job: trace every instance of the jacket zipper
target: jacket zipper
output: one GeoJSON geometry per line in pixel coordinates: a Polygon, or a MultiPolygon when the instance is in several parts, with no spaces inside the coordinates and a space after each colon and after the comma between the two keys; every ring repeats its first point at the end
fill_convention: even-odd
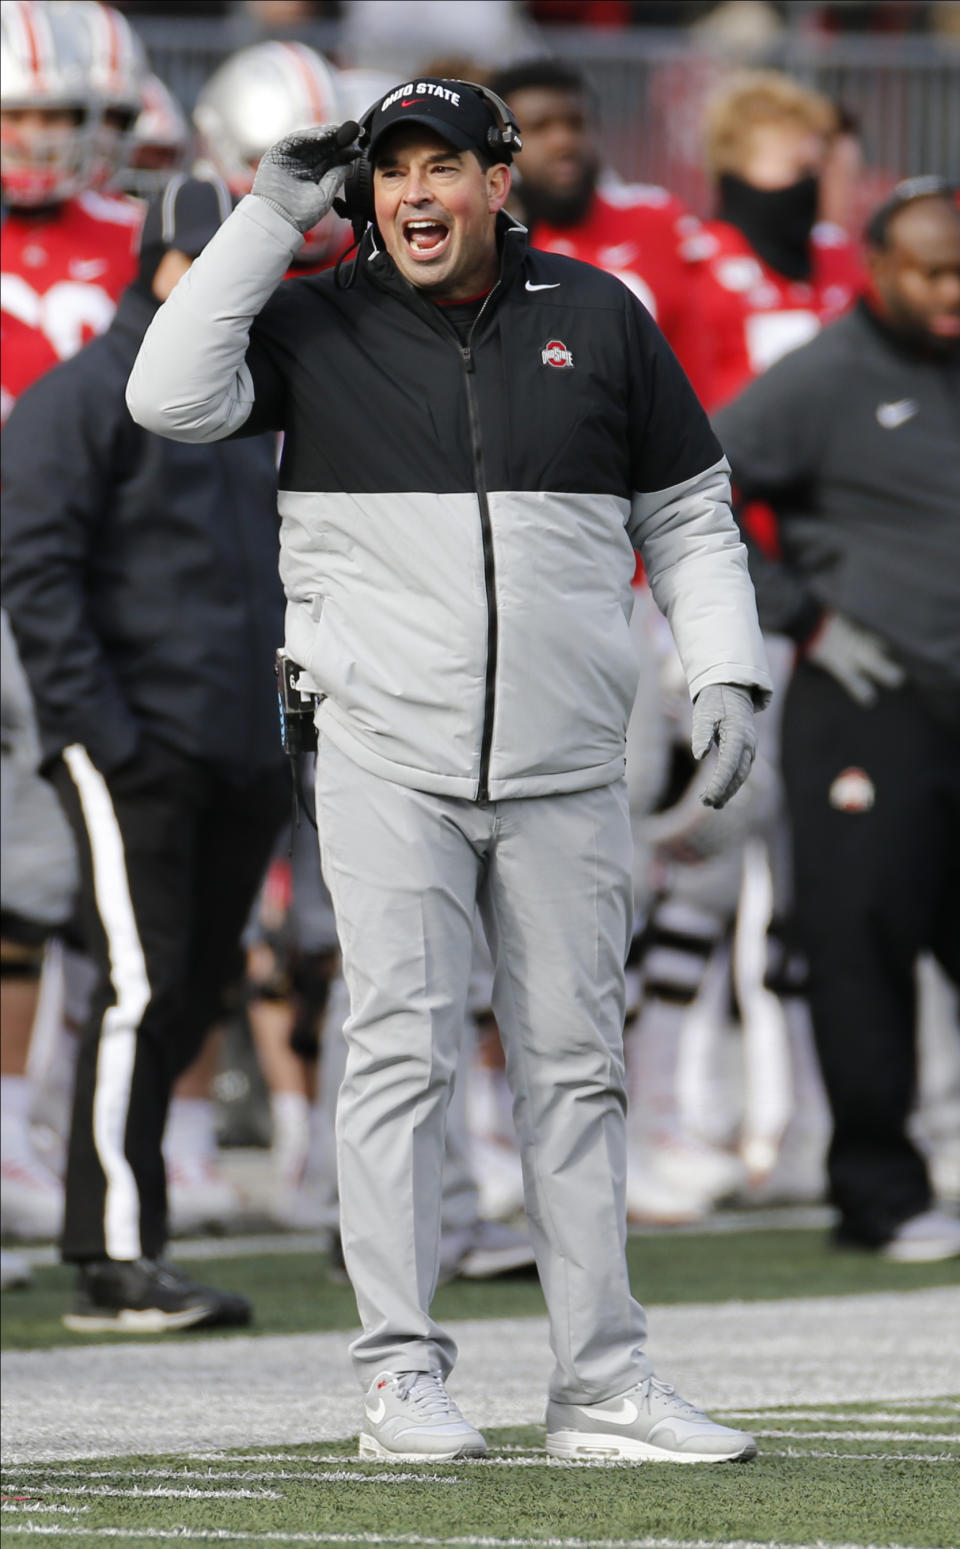
{"type": "Polygon", "coordinates": [[[493,734],[496,680],[498,662],[499,624],[496,601],[496,574],[491,521],[486,486],[479,412],[473,378],[475,368],[472,350],[472,339],[485,310],[499,286],[498,282],[488,295],[471,328],[467,344],[459,346],[464,366],[475,483],[479,509],[484,565],[484,578],[487,613],[487,652],[484,707],[477,800],[481,804],[489,803],[489,768],[493,734]]]}

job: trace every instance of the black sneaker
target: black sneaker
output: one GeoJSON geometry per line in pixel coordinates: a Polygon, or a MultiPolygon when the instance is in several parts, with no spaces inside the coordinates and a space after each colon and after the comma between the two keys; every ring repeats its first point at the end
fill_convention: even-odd
{"type": "Polygon", "coordinates": [[[252,1309],[245,1297],[195,1283],[168,1262],[141,1259],[134,1261],[93,1261],[79,1266],[75,1301],[62,1320],[67,1329],[83,1332],[155,1333],[198,1326],[209,1327],[243,1326],[250,1322],[252,1309]]]}

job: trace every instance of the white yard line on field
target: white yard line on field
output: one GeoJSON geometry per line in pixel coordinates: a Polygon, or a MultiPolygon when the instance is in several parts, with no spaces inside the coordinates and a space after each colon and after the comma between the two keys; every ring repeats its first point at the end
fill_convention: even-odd
{"type": "MultiPolygon", "coordinates": [[[[263,1472],[179,1469],[130,1468],[106,1470],[73,1469],[56,1466],[55,1479],[77,1477],[90,1480],[117,1478],[129,1481],[144,1479],[166,1479],[184,1481],[240,1481],[253,1482],[295,1480],[305,1483],[355,1481],[359,1483],[414,1483],[448,1484],[458,1482],[449,1475],[439,1475],[421,1471],[401,1472],[391,1468],[374,1474],[361,1475],[342,1466],[346,1460],[333,1458],[342,1467],[320,1471],[280,1469],[263,1472]]],[[[32,1473],[50,1476],[50,1465],[19,1465],[13,1477],[27,1481],[32,1473]]],[[[41,1487],[51,1493],[58,1493],[56,1482],[41,1487]]],[[[42,1488],[27,1484],[27,1488],[42,1488]]]]}
{"type": "MultiPolygon", "coordinates": [[[[348,1358],[349,1332],[276,1336],[239,1335],[228,1339],[165,1335],[157,1341],[3,1353],[2,1428],[4,1461],[10,1464],[83,1458],[190,1453],[324,1443],[356,1436],[362,1406],[348,1358]]],[[[649,1353],[655,1368],[690,1400],[714,1411],[785,1406],[896,1402],[901,1398],[939,1399],[960,1391],[960,1342],[945,1339],[945,1330],[960,1326],[960,1289],[945,1288],[902,1292],[649,1308],[649,1353]]],[[[456,1321],[448,1327],[461,1351],[450,1385],[452,1395],[473,1423],[483,1427],[542,1425],[551,1360],[544,1318],[456,1321]]]]}
{"type": "MultiPolygon", "coordinates": [[[[232,1532],[225,1529],[205,1530],[183,1527],[163,1528],[87,1528],[64,1525],[23,1523],[11,1525],[6,1531],[50,1536],[71,1534],[78,1537],[219,1542],[278,1543],[317,1545],[395,1545],[419,1549],[784,1549],[778,1541],[757,1542],[737,1540],[684,1540],[665,1538],[607,1539],[574,1537],[508,1538],[474,1535],[437,1537],[413,1534],[293,1532],[232,1532]]],[[[910,1546],[889,1543],[884,1545],[842,1544],[831,1545],[828,1549],[910,1549],[910,1546]]],[[[823,1543],[791,1545],[789,1549],[824,1549],[823,1543]]]]}
{"type": "Polygon", "coordinates": [[[955,1469],[959,1461],[957,1452],[936,1454],[885,1452],[863,1453],[852,1453],[791,1447],[780,1449],[764,1447],[759,1454],[763,1457],[782,1457],[803,1460],[812,1459],[824,1459],[860,1462],[900,1462],[951,1463],[955,1469]]]}
{"type": "MultiPolygon", "coordinates": [[[[940,1405],[930,1400],[905,1401],[896,1411],[863,1410],[845,1411],[830,1409],[788,1409],[775,1406],[764,1411],[764,1418],[776,1421],[795,1420],[816,1422],[823,1421],[902,1424],[907,1421],[913,1424],[941,1424],[955,1416],[960,1424],[960,1404],[944,1400],[940,1405]],[[927,1413],[917,1412],[922,1404],[927,1413]]],[[[724,1418],[742,1420],[754,1416],[758,1411],[745,1409],[724,1410],[724,1418]]]]}
{"type": "Polygon", "coordinates": [[[22,1501],[4,1501],[0,1507],[0,1512],[4,1515],[15,1513],[67,1513],[73,1515],[89,1511],[90,1506],[78,1504],[42,1503],[26,1499],[22,1501]]]}
{"type": "Polygon", "coordinates": [[[30,1486],[30,1494],[48,1494],[72,1497],[96,1497],[142,1499],[166,1498],[214,1499],[223,1500],[246,1499],[279,1500],[283,1498],[282,1492],[268,1489],[251,1490],[232,1488],[221,1490],[205,1490],[189,1487],[181,1489],[160,1486],[145,1488],[134,1486],[126,1490],[108,1486],[82,1485],[61,1486],[57,1484],[38,1484],[30,1486]]]}
{"type": "Polygon", "coordinates": [[[960,1435],[956,1431],[947,1433],[913,1432],[903,1431],[832,1429],[828,1430],[806,1431],[786,1429],[771,1429],[751,1427],[752,1433],[755,1437],[830,1440],[846,1441],[861,1440],[867,1441],[926,1442],[939,1442],[952,1443],[960,1448],[960,1435]]]}

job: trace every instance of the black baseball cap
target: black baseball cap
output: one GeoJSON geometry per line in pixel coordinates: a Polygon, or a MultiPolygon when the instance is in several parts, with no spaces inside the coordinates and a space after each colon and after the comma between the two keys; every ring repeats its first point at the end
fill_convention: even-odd
{"type": "Polygon", "coordinates": [[[141,235],[141,251],[159,249],[175,249],[195,259],[232,210],[233,202],[227,185],[220,178],[203,179],[177,174],[166,185],[163,190],[152,198],[147,208],[141,235]]]}
{"type": "Polygon", "coordinates": [[[363,149],[373,156],[384,134],[402,124],[415,123],[430,128],[457,150],[476,150],[493,160],[510,162],[514,148],[501,140],[501,126],[493,106],[474,83],[448,78],[422,78],[398,86],[384,96],[365,117],[363,149]]]}

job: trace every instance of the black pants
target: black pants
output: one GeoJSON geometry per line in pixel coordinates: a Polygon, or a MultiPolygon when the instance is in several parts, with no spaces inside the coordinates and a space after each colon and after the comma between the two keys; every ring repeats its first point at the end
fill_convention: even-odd
{"type": "Polygon", "coordinates": [[[63,1259],[157,1257],[166,1238],[166,1188],[161,1143],[172,1086],[197,1053],[209,1028],[220,1018],[223,992],[241,971],[240,936],[288,808],[289,786],[283,769],[256,776],[240,786],[213,768],[152,743],[147,752],[115,775],[104,779],[80,746],[66,750],[52,777],[77,840],[80,868],[80,905],[85,943],[100,972],[78,1058],[67,1166],[63,1259]]]}
{"type": "Polygon", "coordinates": [[[794,848],[796,929],[809,958],[811,1011],[817,1048],[835,1124],[828,1160],[832,1196],[841,1213],[840,1237],[872,1246],[886,1242],[901,1222],[929,1207],[931,1195],[926,1165],[905,1128],[916,1089],[915,962],[922,950],[933,951],[955,982],[960,982],[960,728],[940,722],[912,688],[882,693],[876,707],[862,710],[825,672],[801,662],[789,689],[784,713],[783,762],[794,848]]]}

